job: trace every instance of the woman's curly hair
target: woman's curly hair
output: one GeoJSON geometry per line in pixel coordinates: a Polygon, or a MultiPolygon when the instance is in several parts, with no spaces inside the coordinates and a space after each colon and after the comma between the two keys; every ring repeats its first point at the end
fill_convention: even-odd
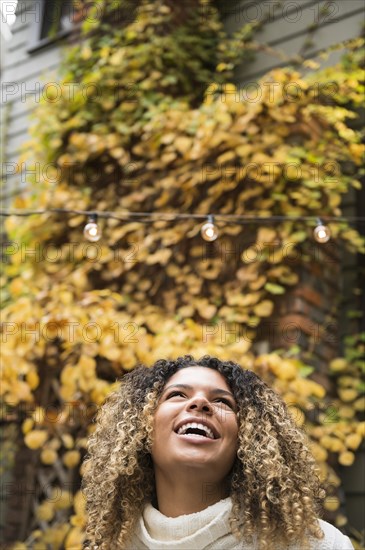
{"type": "Polygon", "coordinates": [[[216,370],[224,377],[236,400],[238,413],[238,445],[237,456],[230,475],[230,494],[233,503],[230,521],[232,533],[239,539],[246,542],[255,542],[260,550],[276,550],[294,542],[307,549],[311,537],[322,538],[323,534],[317,519],[320,503],[324,495],[316,472],[315,461],[307,446],[306,437],[296,426],[283,400],[255,374],[230,361],[222,361],[207,355],[198,360],[188,355],[173,360],[159,360],[150,368],[140,365],[123,377],[119,389],[110,395],[98,412],[95,431],[90,438],[83,482],[83,491],[87,500],[88,523],[87,528],[87,548],[106,550],[127,548],[145,503],[156,501],[154,473],[151,452],[154,413],[166,381],[180,369],[193,366],[202,366],[216,370]]]}

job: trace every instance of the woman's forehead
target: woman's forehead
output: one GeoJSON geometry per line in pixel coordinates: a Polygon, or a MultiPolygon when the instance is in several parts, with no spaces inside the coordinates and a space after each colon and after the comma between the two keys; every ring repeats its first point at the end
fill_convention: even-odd
{"type": "Polygon", "coordinates": [[[193,387],[210,387],[219,388],[230,391],[230,389],[223,375],[222,375],[217,371],[207,367],[193,366],[180,369],[167,380],[165,387],[176,384],[184,384],[193,387]]]}

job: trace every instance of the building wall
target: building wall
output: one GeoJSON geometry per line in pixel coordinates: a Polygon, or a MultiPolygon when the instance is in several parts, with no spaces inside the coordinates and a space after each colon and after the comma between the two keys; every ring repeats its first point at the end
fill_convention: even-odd
{"type": "Polygon", "coordinates": [[[39,102],[44,90],[44,85],[48,82],[57,81],[57,74],[61,57],[61,43],[57,41],[50,41],[48,45],[41,48],[35,47],[40,29],[43,0],[19,0],[15,25],[11,28],[13,36],[9,41],[2,43],[3,51],[1,67],[1,121],[0,134],[3,138],[2,162],[3,182],[0,198],[3,208],[8,207],[11,200],[24,186],[25,174],[15,174],[15,169],[19,163],[19,156],[22,148],[29,138],[30,115],[39,102]]]}
{"type": "MultiPolygon", "coordinates": [[[[238,29],[244,24],[249,23],[256,19],[265,22],[256,36],[257,41],[267,46],[273,53],[264,50],[257,53],[251,63],[245,64],[238,69],[236,77],[238,82],[245,83],[255,80],[274,67],[287,65],[289,61],[299,55],[308,58],[314,57],[325,49],[342,41],[348,40],[360,35],[364,21],[364,0],[343,0],[329,1],[307,0],[283,0],[279,2],[275,0],[241,0],[228,8],[226,4],[222,5],[222,9],[225,16],[227,29],[232,32],[238,29]],[[327,5],[328,11],[324,11],[327,5]]],[[[333,53],[325,64],[330,65],[336,62],[341,53],[333,53]]]]}

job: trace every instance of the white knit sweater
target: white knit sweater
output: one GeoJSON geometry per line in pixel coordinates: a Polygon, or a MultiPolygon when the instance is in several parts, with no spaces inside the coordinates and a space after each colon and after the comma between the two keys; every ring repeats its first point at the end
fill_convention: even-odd
{"type": "MultiPolygon", "coordinates": [[[[173,518],[163,515],[150,504],[146,505],[138,524],[133,538],[127,550],[172,550],[176,549],[187,550],[257,550],[257,546],[244,544],[238,541],[231,533],[228,520],[232,505],[231,497],[222,500],[200,512],[173,518]]],[[[328,523],[320,520],[320,525],[325,535],[324,539],[318,540],[311,537],[311,550],[354,550],[349,538],[345,536],[337,529],[328,523]]],[[[276,550],[299,550],[296,545],[292,545],[288,548],[276,550]]]]}

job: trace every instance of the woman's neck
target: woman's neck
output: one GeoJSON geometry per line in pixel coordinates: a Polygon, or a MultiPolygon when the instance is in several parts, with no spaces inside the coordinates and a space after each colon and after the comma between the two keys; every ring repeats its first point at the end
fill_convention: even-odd
{"type": "Polygon", "coordinates": [[[200,479],[194,479],[195,475],[186,477],[180,476],[175,476],[172,480],[160,475],[156,472],[155,480],[158,509],[162,514],[168,517],[177,517],[183,515],[187,515],[201,511],[230,495],[226,483],[222,482],[208,481],[203,481],[200,479]]]}

